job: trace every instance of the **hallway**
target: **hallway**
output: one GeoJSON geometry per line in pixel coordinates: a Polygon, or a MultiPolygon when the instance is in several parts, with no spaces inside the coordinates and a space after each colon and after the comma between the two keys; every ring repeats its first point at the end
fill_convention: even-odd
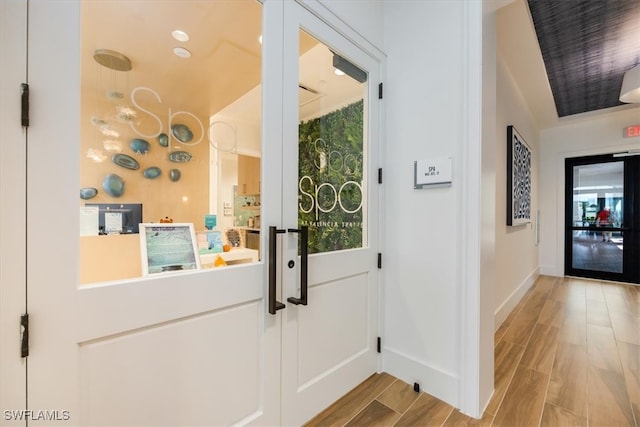
{"type": "Polygon", "coordinates": [[[471,425],[494,426],[640,426],[640,287],[582,279],[541,276],[495,333],[495,392],[481,420],[470,419],[449,405],[427,394],[413,392],[413,387],[385,373],[375,374],[309,422],[307,426],[436,426],[471,425]]]}

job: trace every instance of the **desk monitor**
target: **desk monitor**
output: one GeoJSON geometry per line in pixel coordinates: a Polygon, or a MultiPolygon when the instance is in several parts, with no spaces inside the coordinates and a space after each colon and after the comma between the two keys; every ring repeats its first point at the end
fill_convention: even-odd
{"type": "Polygon", "coordinates": [[[86,203],[85,206],[97,206],[99,209],[99,234],[107,234],[111,233],[122,234],[135,234],[139,233],[139,224],[142,223],[142,204],[121,204],[115,203],[111,204],[93,203],[86,203]]]}

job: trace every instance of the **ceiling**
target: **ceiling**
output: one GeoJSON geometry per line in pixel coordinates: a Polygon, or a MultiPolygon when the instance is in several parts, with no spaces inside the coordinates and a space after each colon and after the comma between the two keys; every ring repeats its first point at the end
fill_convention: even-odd
{"type": "Polygon", "coordinates": [[[83,0],[81,4],[82,40],[82,71],[83,85],[89,87],[114,85],[120,79],[125,81],[123,91],[138,86],[150,87],[175,111],[188,111],[205,117],[218,111],[260,83],[261,75],[261,48],[260,41],[262,13],[260,3],[253,0],[217,1],[191,1],[187,2],[134,0],[123,2],[119,1],[83,0]],[[111,73],[98,65],[93,59],[95,49],[107,49],[119,52],[131,59],[132,71],[124,73],[111,73]],[[191,38],[185,42],[179,42],[173,38],[171,32],[176,29],[185,30],[191,38]],[[179,57],[171,51],[176,47],[184,47],[192,53],[190,58],[179,57]]]}
{"type": "Polygon", "coordinates": [[[593,118],[595,116],[636,106],[619,103],[618,98],[624,72],[640,63],[640,0],[515,0],[508,5],[500,9],[497,16],[499,57],[504,62],[530,107],[533,115],[541,128],[551,127],[567,121],[593,118]]]}
{"type": "MultiPolygon", "coordinates": [[[[262,5],[254,0],[191,1],[187,2],[135,0],[124,2],[112,2],[100,0],[83,0],[81,4],[82,40],[82,79],[84,98],[88,107],[98,111],[108,98],[113,91],[125,93],[136,87],[152,88],[160,97],[161,102],[148,91],[137,93],[135,98],[151,108],[163,104],[172,111],[184,111],[195,114],[206,122],[208,117],[218,113],[241,120],[259,123],[261,106],[261,87],[262,49],[260,40],[262,31],[262,5]],[[132,70],[123,72],[110,70],[93,61],[96,49],[106,49],[123,54],[131,60],[132,70]],[[188,41],[181,42],[174,39],[171,32],[176,29],[185,30],[190,37],[188,41]],[[174,47],[186,48],[192,55],[188,58],[173,55],[174,47]]],[[[300,32],[299,95],[300,118],[308,118],[335,109],[362,97],[362,86],[349,77],[334,75],[333,54],[328,48],[306,33],[300,32]]],[[[102,121],[108,121],[112,117],[96,113],[102,121]]],[[[189,120],[183,113],[181,120],[189,120]]]]}
{"type": "MultiPolygon", "coordinates": [[[[174,110],[199,112],[206,116],[220,111],[260,83],[261,56],[258,38],[261,32],[261,8],[255,0],[203,2],[189,2],[189,8],[180,2],[150,2],[143,0],[123,2],[106,2],[98,0],[84,0],[82,4],[83,20],[83,76],[97,76],[99,80],[109,79],[97,73],[98,68],[92,57],[94,49],[105,48],[115,50],[131,58],[133,69],[127,78],[127,86],[132,87],[140,85],[154,88],[165,99],[170,98],[174,110]],[[178,58],[170,50],[180,44],[171,38],[170,31],[176,28],[187,29],[194,37],[184,44],[193,54],[190,59],[178,58]]],[[[499,60],[503,61],[519,88],[540,128],[552,127],[567,121],[589,119],[593,116],[638,106],[619,104],[618,97],[624,72],[640,62],[640,0],[502,0],[509,3],[498,11],[497,20],[499,60]]],[[[314,90],[319,90],[319,82],[330,82],[329,77],[311,76],[307,78],[303,75],[300,82],[314,90]]],[[[302,53],[310,49],[316,42],[303,40],[302,53]]]]}

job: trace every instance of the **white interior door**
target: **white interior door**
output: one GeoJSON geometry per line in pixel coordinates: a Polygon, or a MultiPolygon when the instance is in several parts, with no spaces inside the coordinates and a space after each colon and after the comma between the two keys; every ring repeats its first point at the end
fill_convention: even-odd
{"type": "MultiPolygon", "coordinates": [[[[378,64],[294,2],[240,0],[232,2],[58,2],[32,1],[29,5],[31,117],[27,150],[26,257],[31,339],[27,385],[29,389],[26,418],[66,421],[66,425],[299,425],[376,370],[378,197],[375,179],[378,162],[378,64]],[[176,229],[191,223],[206,239],[192,254],[182,244],[167,263],[140,255],[153,235],[130,233],[136,205],[142,205],[142,222],[149,223],[172,218],[176,229]],[[231,263],[246,259],[253,262],[217,268],[197,264],[210,264],[217,254],[199,254],[200,249],[213,250],[204,215],[216,213],[218,224],[228,224],[227,207],[233,211],[233,229],[259,228],[262,235],[258,262],[237,251],[219,255],[231,263]],[[270,251],[264,234],[271,223],[296,231],[309,226],[308,305],[301,303],[302,258],[298,253],[298,232],[282,235],[277,296],[288,309],[268,315],[267,282],[270,251]],[[234,153],[261,156],[260,195],[242,195],[221,185],[229,173],[221,170],[234,153]],[[323,126],[299,141],[299,123],[327,117],[349,129],[342,139],[323,126]],[[340,84],[318,74],[332,69],[334,53],[347,75],[340,84]],[[332,114],[354,109],[345,121],[332,114]],[[214,29],[228,32],[225,37],[205,31],[214,29]],[[89,235],[101,226],[106,235],[89,235]],[[265,47],[256,46],[262,34],[265,47]]],[[[152,229],[168,240],[176,238],[171,228],[152,229]]],[[[12,217],[20,216],[20,208],[13,209],[12,217]]]]}
{"type": "Polygon", "coordinates": [[[285,2],[284,69],[284,100],[298,99],[298,103],[284,102],[284,145],[283,224],[290,231],[286,234],[283,257],[283,301],[287,306],[282,312],[282,419],[284,425],[300,425],[316,414],[377,370],[377,351],[378,274],[377,263],[378,241],[378,164],[379,64],[296,2],[285,2]],[[308,230],[307,256],[302,252],[304,227],[308,230]]]}
{"type": "MultiPolygon", "coordinates": [[[[210,152],[228,152],[255,136],[251,113],[214,127],[208,118],[232,104],[247,113],[234,102],[255,96],[253,89],[260,86],[262,61],[259,40],[264,6],[254,1],[214,2],[85,1],[81,2],[30,2],[30,69],[32,109],[28,151],[28,302],[31,319],[31,348],[28,377],[28,407],[44,419],[65,419],[68,426],[225,425],[252,422],[263,425],[279,425],[280,363],[280,318],[265,314],[266,266],[262,261],[189,271],[155,273],[155,268],[184,269],[212,262],[217,254],[195,255],[167,228],[153,230],[175,249],[167,263],[151,256],[141,261],[140,246],[147,244],[138,234],[128,233],[128,215],[135,215],[134,207],[105,211],[87,208],[88,203],[142,205],[143,222],[154,223],[167,217],[204,231],[206,214],[218,213],[218,224],[228,219],[221,208],[211,213],[210,205],[224,189],[210,185],[210,152]],[[123,234],[90,235],[100,227],[123,234]],[[172,30],[185,30],[190,40],[179,34],[172,38],[172,30]],[[141,263],[146,263],[150,274],[143,277],[141,263]],[[213,34],[211,30],[227,31],[224,35],[213,34]],[[130,58],[130,72],[123,56],[130,58]]],[[[280,219],[280,207],[257,195],[234,199],[232,190],[227,203],[239,204],[238,211],[260,213],[263,225],[280,219]]],[[[280,160],[263,153],[262,187],[280,187],[280,160]]],[[[245,255],[235,249],[219,255],[230,263],[245,255]]],[[[260,116],[260,89],[256,100],[248,109],[260,116]]],[[[215,250],[209,245],[194,252],[215,250]]],[[[263,244],[262,260],[268,254],[263,244]]]]}

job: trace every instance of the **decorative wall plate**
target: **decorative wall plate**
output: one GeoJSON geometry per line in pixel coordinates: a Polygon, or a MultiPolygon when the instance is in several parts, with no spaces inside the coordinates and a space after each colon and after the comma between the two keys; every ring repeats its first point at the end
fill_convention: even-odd
{"type": "Polygon", "coordinates": [[[173,162],[179,163],[188,162],[191,160],[192,156],[191,154],[185,151],[176,151],[169,154],[169,160],[173,162]]]}
{"type": "Polygon", "coordinates": [[[143,176],[150,179],[154,179],[160,176],[161,174],[161,169],[158,167],[154,166],[146,168],[143,172],[143,176]]]}
{"type": "Polygon", "coordinates": [[[130,156],[122,153],[117,153],[112,156],[112,161],[116,164],[127,169],[133,170],[137,170],[140,166],[137,160],[130,156]]]}
{"type": "Polygon", "coordinates": [[[105,177],[102,186],[103,190],[108,194],[113,197],[120,197],[124,192],[125,181],[117,174],[110,174],[105,177]]]}
{"type": "Polygon", "coordinates": [[[169,175],[170,179],[172,182],[176,182],[180,180],[181,176],[181,171],[178,169],[171,169],[169,175]]]}
{"type": "Polygon", "coordinates": [[[181,124],[177,124],[172,126],[172,132],[175,137],[181,142],[186,143],[193,139],[193,134],[191,130],[185,125],[181,124]]]}
{"type": "Polygon", "coordinates": [[[150,149],[150,145],[148,141],[141,139],[133,139],[130,143],[130,148],[135,152],[139,154],[146,154],[150,149]]]}
{"type": "Polygon", "coordinates": [[[169,138],[167,134],[163,133],[161,133],[158,137],[158,143],[163,147],[168,147],[169,143],[169,138]]]}
{"type": "Polygon", "coordinates": [[[90,187],[80,188],[80,198],[84,200],[88,200],[93,198],[94,197],[98,194],[98,190],[96,188],[90,187]]]}

